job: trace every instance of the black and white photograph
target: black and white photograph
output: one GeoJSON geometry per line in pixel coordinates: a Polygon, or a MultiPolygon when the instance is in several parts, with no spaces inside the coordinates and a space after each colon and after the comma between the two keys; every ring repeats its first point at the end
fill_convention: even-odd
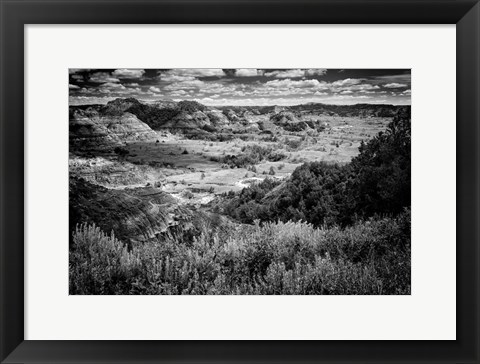
{"type": "Polygon", "coordinates": [[[70,69],[68,73],[69,113],[69,295],[411,295],[411,69],[262,69],[181,68],[167,69],[70,69]]]}

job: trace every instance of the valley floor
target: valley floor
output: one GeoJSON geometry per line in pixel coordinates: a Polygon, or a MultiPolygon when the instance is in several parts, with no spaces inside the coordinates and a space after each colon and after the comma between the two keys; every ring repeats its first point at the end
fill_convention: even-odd
{"type": "Polygon", "coordinates": [[[112,152],[95,151],[86,153],[76,152],[70,155],[69,164],[70,176],[83,178],[90,182],[109,188],[118,189],[153,187],[176,196],[181,203],[205,204],[211,201],[216,195],[231,191],[238,191],[267,177],[275,179],[283,179],[289,176],[297,167],[306,162],[318,161],[345,164],[358,154],[359,144],[385,128],[390,118],[368,118],[328,117],[328,127],[325,131],[312,136],[301,133],[292,133],[276,136],[274,142],[271,135],[241,134],[229,141],[210,141],[189,139],[166,132],[159,131],[155,140],[130,143],[123,146],[128,152],[127,156],[121,157],[112,152]],[[277,161],[263,160],[243,166],[234,166],[223,163],[222,158],[229,155],[239,155],[247,146],[259,146],[283,154],[284,158],[277,161]]]}

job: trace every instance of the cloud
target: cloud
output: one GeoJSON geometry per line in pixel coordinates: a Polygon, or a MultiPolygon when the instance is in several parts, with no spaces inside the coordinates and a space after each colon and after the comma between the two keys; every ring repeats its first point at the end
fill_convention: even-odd
{"type": "Polygon", "coordinates": [[[189,80],[178,82],[173,83],[166,86],[165,85],[165,90],[183,90],[194,89],[199,88],[205,85],[205,82],[202,81],[197,79],[192,79],[194,80],[189,80]]]}
{"type": "Polygon", "coordinates": [[[263,72],[257,69],[237,69],[235,73],[235,76],[240,77],[251,77],[260,76],[264,73],[263,72]]]}
{"type": "Polygon", "coordinates": [[[106,82],[99,86],[100,89],[115,89],[120,90],[127,89],[122,84],[118,83],[110,82],[106,82]]]}
{"type": "Polygon", "coordinates": [[[182,90],[175,90],[170,93],[171,96],[181,96],[189,94],[186,91],[182,90]]]}
{"type": "Polygon", "coordinates": [[[91,70],[89,69],[80,69],[70,68],[69,70],[69,74],[71,75],[76,73],[79,72],[87,72],[91,70]]]}
{"type": "Polygon", "coordinates": [[[338,87],[345,86],[349,86],[358,84],[362,82],[364,80],[360,79],[356,79],[346,78],[348,79],[340,80],[336,81],[332,83],[332,86],[340,86],[338,87]]]}
{"type": "Polygon", "coordinates": [[[404,91],[400,94],[405,95],[411,95],[411,90],[409,89],[404,91]]]}
{"type": "Polygon", "coordinates": [[[380,88],[380,87],[376,85],[366,84],[357,84],[359,85],[354,85],[336,88],[333,89],[336,91],[360,91],[360,92],[368,90],[376,90],[380,88]]]}
{"type": "Polygon", "coordinates": [[[126,84],[125,86],[130,87],[137,87],[140,85],[137,83],[128,83],[130,84],[126,84]]]}
{"type": "Polygon", "coordinates": [[[110,83],[116,82],[120,82],[118,78],[113,77],[107,72],[96,72],[91,75],[89,79],[90,82],[101,83],[109,82],[110,83]]]}
{"type": "Polygon", "coordinates": [[[69,85],[69,89],[80,89],[80,87],[76,85],[70,84],[69,85]]]}
{"type": "Polygon", "coordinates": [[[383,85],[383,87],[388,88],[400,88],[407,87],[409,86],[405,84],[395,83],[391,83],[383,85]]]}
{"type": "Polygon", "coordinates": [[[326,74],[327,73],[327,69],[324,69],[321,68],[317,69],[307,69],[305,72],[306,75],[309,76],[322,76],[326,74]]]}
{"type": "Polygon", "coordinates": [[[280,88],[288,90],[288,89],[301,88],[318,88],[323,89],[327,86],[325,82],[321,82],[316,79],[300,80],[283,79],[281,80],[275,80],[266,82],[264,86],[269,87],[280,88]]]}
{"type": "Polygon", "coordinates": [[[95,104],[106,104],[106,103],[115,99],[115,97],[99,96],[89,97],[91,96],[70,96],[69,99],[69,105],[74,105],[95,104]]]}
{"type": "Polygon", "coordinates": [[[265,70],[264,75],[268,77],[285,78],[298,78],[308,76],[320,76],[324,75],[327,71],[327,69],[288,69],[286,70],[281,70],[271,71],[265,70]]]}
{"type": "Polygon", "coordinates": [[[152,86],[148,89],[150,92],[160,93],[161,91],[159,88],[152,86]]]}
{"type": "Polygon", "coordinates": [[[165,73],[160,75],[159,78],[161,81],[170,82],[189,81],[195,80],[196,78],[192,76],[184,76],[180,75],[172,74],[165,73]]]}
{"type": "Polygon", "coordinates": [[[84,79],[83,75],[75,74],[69,76],[73,77],[71,78],[74,79],[78,82],[83,82],[84,80],[84,79]]]}
{"type": "Polygon", "coordinates": [[[126,79],[137,79],[142,77],[145,72],[143,69],[116,69],[112,74],[114,77],[126,79]]]}
{"type": "Polygon", "coordinates": [[[270,77],[283,78],[297,78],[305,76],[305,71],[300,69],[292,69],[290,70],[276,71],[266,72],[265,71],[264,76],[270,77]]]}
{"type": "Polygon", "coordinates": [[[187,77],[190,79],[200,77],[221,77],[225,76],[224,70],[215,68],[209,69],[205,69],[195,68],[189,69],[181,68],[176,69],[172,69],[167,71],[159,71],[160,78],[167,77],[171,77],[175,76],[184,78],[187,77]]]}

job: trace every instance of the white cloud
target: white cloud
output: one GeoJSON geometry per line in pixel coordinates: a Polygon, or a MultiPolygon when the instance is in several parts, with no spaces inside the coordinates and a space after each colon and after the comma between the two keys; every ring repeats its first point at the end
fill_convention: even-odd
{"type": "Polygon", "coordinates": [[[336,81],[332,83],[332,86],[340,86],[338,87],[345,86],[349,86],[358,84],[362,82],[362,79],[356,79],[346,78],[348,79],[340,80],[336,81]]]}
{"type": "Polygon", "coordinates": [[[70,76],[72,74],[74,74],[78,72],[86,71],[90,71],[90,69],[80,69],[70,68],[69,71],[70,76]]]}
{"type": "Polygon", "coordinates": [[[69,99],[69,105],[74,105],[95,104],[106,104],[106,103],[115,99],[115,97],[100,96],[96,97],[84,96],[70,96],[69,99]]]}
{"type": "Polygon", "coordinates": [[[326,88],[326,82],[321,82],[316,79],[300,80],[283,79],[281,80],[275,80],[266,82],[265,85],[266,87],[270,87],[286,89],[303,88],[313,88],[322,89],[326,88]]]}
{"type": "Polygon", "coordinates": [[[160,77],[169,77],[176,76],[184,78],[187,77],[193,78],[191,77],[221,77],[226,76],[222,69],[217,68],[209,69],[191,68],[193,69],[185,69],[177,68],[179,69],[174,69],[166,71],[160,71],[159,74],[160,77]]]}
{"type": "Polygon", "coordinates": [[[111,82],[109,83],[116,82],[120,82],[118,78],[113,77],[107,72],[96,72],[91,75],[89,79],[90,82],[100,83],[111,82]]]}
{"type": "Polygon", "coordinates": [[[117,69],[111,74],[114,76],[118,78],[129,79],[137,79],[142,77],[145,72],[143,69],[117,69]]]}
{"type": "Polygon", "coordinates": [[[359,85],[354,85],[336,88],[333,89],[336,91],[360,91],[371,90],[376,90],[380,88],[380,87],[376,85],[366,84],[357,84],[359,85]]]}
{"type": "Polygon", "coordinates": [[[192,76],[182,75],[178,75],[174,74],[164,73],[159,76],[160,81],[171,82],[188,81],[192,81],[196,79],[196,78],[192,76]]]}
{"type": "Polygon", "coordinates": [[[166,86],[165,87],[166,90],[181,90],[196,89],[201,87],[205,85],[203,81],[196,79],[192,80],[185,81],[177,82],[176,82],[166,86]]]}
{"type": "Polygon", "coordinates": [[[69,85],[69,89],[80,89],[80,87],[76,85],[70,84],[69,85]]]}
{"type": "Polygon", "coordinates": [[[127,89],[122,84],[118,83],[111,82],[107,82],[100,85],[100,89],[115,89],[120,90],[127,89]]]}
{"type": "Polygon", "coordinates": [[[305,76],[305,71],[300,69],[290,69],[292,70],[277,71],[265,72],[264,75],[268,77],[285,78],[297,78],[305,76]]]}
{"type": "Polygon", "coordinates": [[[162,91],[158,88],[153,86],[152,85],[149,89],[150,92],[160,93],[162,91]]]}
{"type": "Polygon", "coordinates": [[[171,96],[181,96],[189,94],[186,91],[182,90],[175,90],[170,93],[171,96]]]}
{"type": "Polygon", "coordinates": [[[406,90],[402,92],[402,95],[411,95],[411,90],[409,89],[410,90],[406,90]]]}
{"type": "Polygon", "coordinates": [[[83,76],[78,74],[74,74],[70,76],[78,82],[83,82],[83,76]]]}
{"type": "Polygon", "coordinates": [[[249,77],[260,76],[264,73],[262,71],[255,69],[237,69],[235,73],[235,76],[240,77],[249,77]]]}
{"type": "Polygon", "coordinates": [[[312,76],[316,75],[321,76],[326,74],[327,73],[327,69],[324,69],[321,68],[317,69],[307,69],[305,72],[306,75],[308,76],[312,76]]]}
{"type": "Polygon", "coordinates": [[[394,83],[391,83],[383,85],[383,87],[388,88],[399,88],[408,87],[408,85],[406,84],[394,83]]]}

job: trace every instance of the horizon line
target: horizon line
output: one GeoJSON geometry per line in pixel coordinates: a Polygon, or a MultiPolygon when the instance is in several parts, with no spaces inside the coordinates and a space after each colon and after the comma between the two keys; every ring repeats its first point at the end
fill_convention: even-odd
{"type": "Polygon", "coordinates": [[[276,107],[274,106],[283,107],[288,107],[318,104],[338,106],[344,106],[367,105],[377,105],[400,106],[411,106],[411,102],[407,104],[382,103],[368,102],[361,102],[346,104],[342,104],[323,102],[309,102],[297,104],[285,105],[276,104],[260,105],[232,105],[226,104],[222,105],[220,104],[216,105],[206,104],[200,102],[196,100],[190,100],[184,99],[180,101],[176,101],[171,99],[165,99],[149,100],[141,99],[133,97],[118,97],[103,103],[80,103],[71,105],[69,101],[69,107],[72,106],[100,105],[105,105],[113,101],[120,99],[134,99],[141,102],[151,103],[161,101],[177,103],[184,101],[196,102],[204,106],[211,107],[276,107]]]}

